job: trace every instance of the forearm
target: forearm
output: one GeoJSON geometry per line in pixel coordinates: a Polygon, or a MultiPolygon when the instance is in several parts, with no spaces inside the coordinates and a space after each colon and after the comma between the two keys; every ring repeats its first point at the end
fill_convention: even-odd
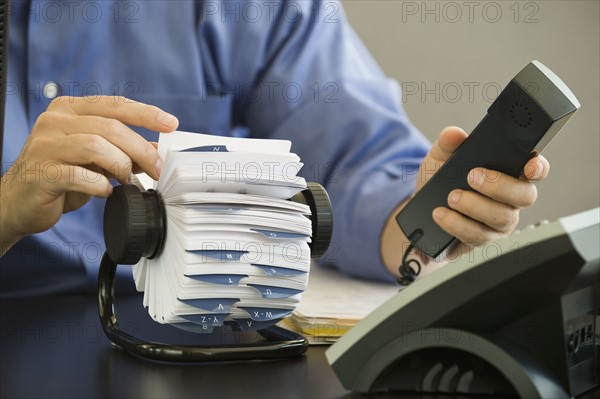
{"type": "MultiPolygon", "coordinates": [[[[415,174],[430,145],[427,141],[409,121],[402,108],[398,84],[385,76],[364,46],[343,18],[336,24],[322,24],[309,17],[298,21],[293,30],[277,29],[276,35],[268,39],[274,44],[266,47],[277,51],[267,52],[261,65],[270,65],[266,71],[256,71],[262,82],[297,82],[308,93],[317,81],[320,87],[334,89],[327,98],[309,96],[298,102],[282,101],[274,102],[266,95],[239,108],[244,110],[242,119],[255,137],[292,140],[294,149],[305,165],[301,173],[306,179],[319,182],[327,188],[332,202],[335,224],[330,251],[318,261],[323,264],[333,264],[347,274],[358,277],[393,282],[392,268],[393,260],[389,260],[387,268],[383,263],[381,247],[382,229],[388,224],[388,217],[403,199],[407,198],[415,187],[415,174]],[[296,62],[292,69],[289,64],[292,58],[296,62]]],[[[395,235],[400,231],[392,229],[385,233],[389,257],[402,252],[402,238],[399,245],[395,235]]],[[[319,5],[311,5],[310,10],[318,9],[319,5]]]]}

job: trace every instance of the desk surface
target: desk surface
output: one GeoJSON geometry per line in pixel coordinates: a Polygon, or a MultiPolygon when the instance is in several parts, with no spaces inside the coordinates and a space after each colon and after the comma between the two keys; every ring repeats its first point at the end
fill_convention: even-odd
{"type": "MultiPolygon", "coordinates": [[[[324,356],[325,347],[310,347],[305,356],[286,360],[179,365],[147,361],[129,355],[112,347],[102,330],[98,319],[95,296],[77,295],[22,299],[0,300],[0,398],[23,397],[65,398],[72,397],[149,397],[171,398],[182,397],[260,398],[325,398],[353,396],[341,386],[324,356]]],[[[185,333],[171,327],[160,326],[153,322],[141,306],[141,295],[117,298],[117,315],[125,331],[134,332],[146,337],[145,331],[153,329],[158,331],[150,338],[191,344],[190,337],[198,339],[199,335],[185,333]]]]}
{"type": "MultiPolygon", "coordinates": [[[[352,398],[365,397],[344,390],[324,357],[325,347],[310,347],[306,356],[285,360],[178,365],[147,361],[134,357],[112,347],[102,331],[97,314],[95,296],[73,295],[23,299],[0,300],[0,398],[58,397],[62,398],[113,397],[177,398],[182,397],[258,398],[352,398]]],[[[198,340],[199,335],[185,333],[168,326],[159,326],[150,319],[141,305],[141,295],[132,295],[117,299],[117,314],[124,330],[151,339],[190,344],[198,340]],[[147,331],[154,331],[148,337],[147,331]]],[[[392,395],[377,395],[376,398],[386,398],[392,395]]],[[[587,398],[597,397],[600,391],[587,398]]]]}

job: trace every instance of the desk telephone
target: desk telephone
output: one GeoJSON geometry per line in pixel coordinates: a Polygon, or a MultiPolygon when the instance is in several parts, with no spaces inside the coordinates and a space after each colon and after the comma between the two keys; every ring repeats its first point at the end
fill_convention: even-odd
{"type": "MultiPolygon", "coordinates": [[[[600,385],[600,207],[592,210],[533,228],[481,247],[410,285],[419,273],[421,266],[414,267],[406,256],[400,268],[400,283],[408,286],[354,327],[325,353],[329,361],[345,388],[364,393],[394,391],[470,395],[498,394],[532,398],[564,398],[578,395],[600,385]]],[[[453,155],[397,216],[398,223],[411,242],[408,252],[414,247],[433,258],[439,255],[455,241],[433,221],[431,215],[434,207],[445,206],[448,193],[455,188],[470,189],[465,178],[472,167],[485,166],[517,177],[530,157],[542,149],[579,107],[579,102],[565,84],[540,62],[533,61],[514,78],[488,110],[488,114],[453,155]]]]}
{"type": "Polygon", "coordinates": [[[481,395],[490,394],[512,395],[524,398],[565,398],[575,396],[599,386],[600,379],[600,207],[547,224],[542,224],[500,241],[490,243],[408,286],[353,328],[325,353],[329,361],[345,388],[360,392],[403,391],[481,395]]]}

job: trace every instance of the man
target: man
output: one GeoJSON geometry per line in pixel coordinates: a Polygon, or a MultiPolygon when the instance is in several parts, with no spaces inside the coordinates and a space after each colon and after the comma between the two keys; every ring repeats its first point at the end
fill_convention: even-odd
{"type": "MultiPolygon", "coordinates": [[[[446,128],[430,149],[424,137],[411,125],[401,106],[397,84],[387,79],[347,23],[337,2],[97,2],[14,2],[11,17],[7,95],[4,162],[15,162],[2,178],[1,227],[3,250],[0,285],[3,295],[92,289],[103,246],[101,231],[102,199],[111,193],[111,176],[125,184],[131,171],[141,170],[158,179],[161,166],[155,147],[126,125],[143,127],[143,137],[152,138],[148,131],[170,132],[176,129],[223,135],[289,139],[305,164],[303,176],[326,186],[333,202],[335,222],[333,247],[323,260],[354,276],[394,281],[407,241],[393,219],[399,209],[464,140],[467,134],[457,128],[446,128]]],[[[464,243],[457,251],[511,234],[518,222],[519,209],[534,204],[537,192],[532,181],[546,178],[550,166],[543,157],[536,157],[527,164],[522,180],[476,168],[468,177],[474,192],[452,191],[447,207],[436,209],[433,216],[439,225],[464,243]]]]}

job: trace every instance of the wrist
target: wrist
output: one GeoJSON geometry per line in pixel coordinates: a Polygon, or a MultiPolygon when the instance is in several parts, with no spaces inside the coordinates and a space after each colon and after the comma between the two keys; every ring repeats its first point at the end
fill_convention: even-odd
{"type": "Polygon", "coordinates": [[[10,210],[10,203],[8,195],[2,186],[0,189],[0,256],[4,255],[13,245],[25,236],[24,234],[18,232],[13,223],[10,210]]]}
{"type": "Polygon", "coordinates": [[[433,259],[415,247],[411,247],[410,241],[401,230],[396,220],[396,216],[403,208],[414,196],[414,194],[400,204],[391,214],[388,218],[381,235],[381,256],[385,266],[390,273],[396,278],[400,277],[400,266],[402,265],[406,254],[406,261],[413,260],[418,262],[421,267],[428,266],[426,274],[442,266],[446,263],[445,258],[439,259],[433,259]]]}
{"type": "Polygon", "coordinates": [[[411,197],[410,197],[397,206],[389,216],[383,228],[381,236],[380,245],[381,258],[386,268],[394,277],[399,278],[399,271],[398,269],[402,261],[404,254],[408,249],[410,243],[409,241],[400,228],[396,220],[396,216],[405,205],[407,204],[411,197]]]}

